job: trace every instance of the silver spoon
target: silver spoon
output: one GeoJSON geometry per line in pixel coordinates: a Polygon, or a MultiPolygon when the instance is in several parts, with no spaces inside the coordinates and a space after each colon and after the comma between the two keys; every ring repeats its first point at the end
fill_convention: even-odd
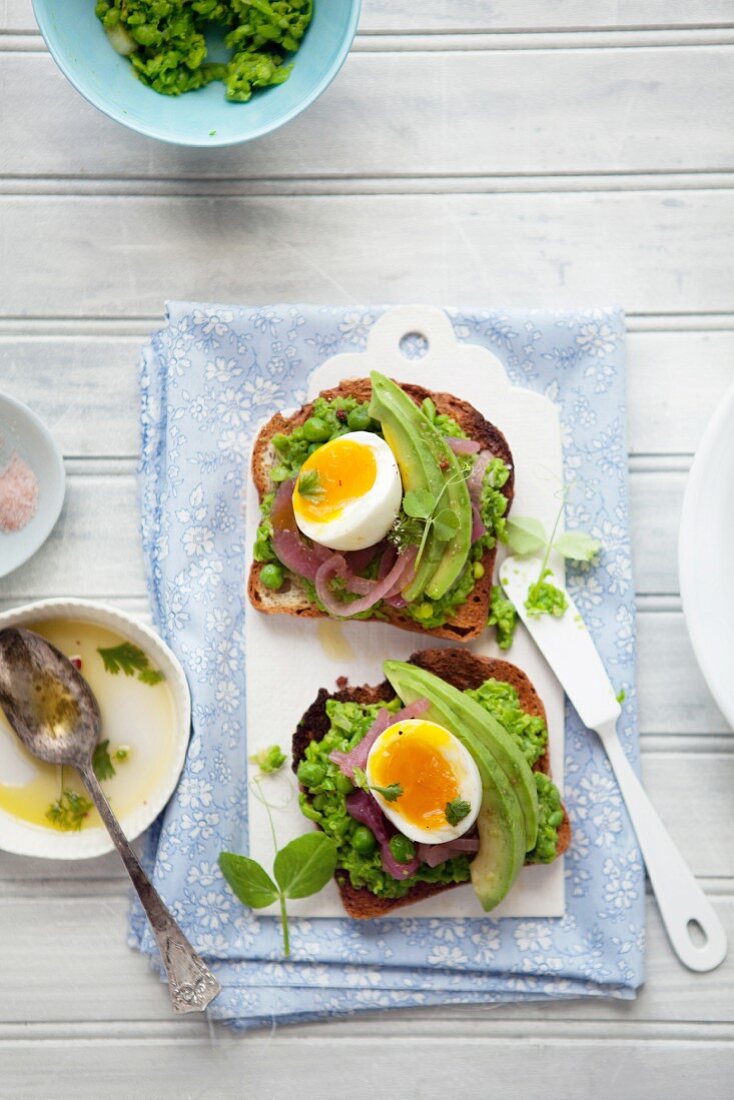
{"type": "Polygon", "coordinates": [[[76,767],[123,861],[152,927],[167,975],[172,1006],[176,1013],[202,1012],[221,990],[220,985],[190,944],[146,875],[128,842],[94,774],[92,756],[100,736],[101,720],[98,704],[86,681],[65,655],[36,633],[17,628],[0,630],[0,705],[17,736],[31,753],[46,763],[76,767]]]}

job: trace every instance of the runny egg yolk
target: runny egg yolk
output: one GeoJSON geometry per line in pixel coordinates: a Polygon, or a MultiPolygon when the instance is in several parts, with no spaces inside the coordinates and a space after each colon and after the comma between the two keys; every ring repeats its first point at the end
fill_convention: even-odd
{"type": "Polygon", "coordinates": [[[374,485],[377,475],[377,462],[372,448],[348,438],[337,438],[319,448],[306,460],[301,468],[293,497],[293,506],[296,514],[312,522],[325,523],[339,516],[346,506],[365,496],[374,485]],[[306,495],[300,491],[301,484],[309,489],[306,495]],[[303,480],[311,472],[313,485],[309,486],[309,479],[303,480]],[[318,478],[313,478],[314,471],[318,478]]]}
{"type": "Polygon", "coordinates": [[[441,727],[428,721],[413,721],[402,729],[398,724],[389,731],[392,735],[382,740],[378,751],[371,754],[369,767],[371,784],[382,787],[398,784],[402,789],[402,793],[394,805],[404,820],[419,828],[430,830],[444,827],[446,823],[446,805],[459,796],[459,786],[456,774],[446,756],[451,750],[451,735],[441,727]]]}

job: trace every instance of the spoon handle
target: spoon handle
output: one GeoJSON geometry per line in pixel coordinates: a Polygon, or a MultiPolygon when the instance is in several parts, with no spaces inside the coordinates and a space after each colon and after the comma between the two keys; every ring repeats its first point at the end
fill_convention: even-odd
{"type": "Polygon", "coordinates": [[[192,946],[165,905],[140,864],[121,828],[94,773],[91,764],[79,767],[80,774],[111,837],[123,861],[152,927],[167,975],[172,1006],[175,1013],[202,1012],[221,990],[219,983],[192,946]]]}

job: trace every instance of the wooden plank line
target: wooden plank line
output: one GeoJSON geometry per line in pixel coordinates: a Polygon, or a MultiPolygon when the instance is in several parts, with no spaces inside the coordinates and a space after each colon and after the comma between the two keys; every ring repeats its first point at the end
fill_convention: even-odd
{"type": "MultiPolygon", "coordinates": [[[[163,312],[156,314],[127,314],[123,317],[111,315],[41,315],[25,316],[21,314],[0,316],[0,341],[20,337],[30,342],[52,338],[61,341],[75,339],[78,335],[91,340],[102,340],[112,337],[149,337],[152,326],[163,325],[163,312]]],[[[627,332],[693,334],[725,332],[734,330],[734,312],[708,312],[641,313],[629,310],[625,314],[627,332]]]]}
{"type": "MultiPolygon", "coordinates": [[[[398,33],[386,31],[359,31],[352,46],[352,52],[361,54],[476,53],[510,52],[535,53],[554,51],[595,51],[649,49],[687,49],[699,46],[725,47],[734,44],[733,25],[723,25],[719,27],[645,28],[607,28],[554,31],[547,30],[490,32],[467,29],[446,31],[403,30],[398,33]]],[[[47,52],[40,33],[0,31],[0,53],[28,53],[43,54],[47,52]]]]}
{"type": "MultiPolygon", "coordinates": [[[[562,4],[539,0],[504,0],[489,5],[479,0],[424,0],[418,11],[392,0],[364,0],[359,34],[387,34],[480,33],[507,34],[578,32],[590,33],[693,30],[732,26],[733,14],[730,0],[687,0],[683,3],[672,3],[668,0],[596,0],[592,6],[580,0],[567,0],[562,4]]],[[[36,32],[31,0],[5,0],[0,7],[0,26],[9,31],[36,32]]]]}
{"type": "Polygon", "coordinates": [[[226,175],[219,177],[184,178],[74,175],[52,176],[0,176],[0,198],[33,198],[37,196],[105,197],[122,195],[141,198],[165,196],[181,198],[232,197],[237,198],[358,196],[363,195],[463,194],[467,195],[512,194],[550,195],[571,193],[588,194],[630,192],[684,192],[734,189],[734,170],[699,168],[678,171],[572,172],[565,173],[531,172],[516,174],[475,174],[427,173],[420,176],[399,173],[374,176],[324,173],[318,176],[265,178],[261,176],[230,178],[226,175]]]}
{"type": "MultiPolygon", "coordinates": [[[[177,1043],[202,1045],[226,1040],[225,1036],[210,1037],[204,1021],[190,1017],[180,1020],[83,1022],[62,1023],[30,1022],[26,1024],[0,1024],[0,1050],[39,1042],[64,1041],[80,1048],[108,1041],[113,1029],[118,1042],[144,1041],[157,1044],[175,1039],[177,1043]]],[[[573,1029],[584,1039],[606,1038],[611,1030],[616,1039],[655,1039],[665,1042],[685,1041],[694,1042],[734,1042],[734,1025],[707,1021],[665,1022],[589,1021],[584,1015],[579,1001],[571,1001],[562,1021],[535,1020],[532,1034],[547,1041],[567,1037],[569,1022],[577,1026],[573,1029]]],[[[464,1025],[486,1021],[486,1015],[466,1007],[457,1006],[453,1010],[435,1009],[421,1012],[409,1011],[391,1012],[388,1018],[367,1013],[358,1021],[333,1021],[329,1026],[343,1039],[349,1034],[363,1034],[366,1026],[375,1038],[383,1031],[397,1036],[411,1037],[416,1025],[425,1033],[446,1037],[446,1033],[458,1038],[464,1025]]],[[[493,1017],[492,1036],[510,1041],[526,1039],[528,1035],[522,1023],[493,1017]]],[[[301,1038],[305,1027],[287,1030],[294,1039],[301,1038]]]]}

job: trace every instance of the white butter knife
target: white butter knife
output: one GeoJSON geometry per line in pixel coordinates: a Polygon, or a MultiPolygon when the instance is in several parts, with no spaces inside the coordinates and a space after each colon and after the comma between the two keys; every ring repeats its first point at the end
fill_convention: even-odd
{"type": "MultiPolygon", "coordinates": [[[[500,568],[500,580],[503,588],[585,725],[598,734],[609,758],[635,830],[664,924],[675,952],[686,967],[699,972],[712,970],[724,960],[727,949],[726,935],[719,918],[665,828],[625,755],[616,728],[621,708],[592,639],[578,610],[566,591],[569,607],[560,619],[545,615],[539,618],[529,617],[525,605],[529,586],[538,579],[538,560],[509,557],[500,568]],[[695,942],[691,934],[697,925],[701,942],[695,942]]],[[[563,585],[553,576],[551,580],[561,589],[563,585]]]]}

